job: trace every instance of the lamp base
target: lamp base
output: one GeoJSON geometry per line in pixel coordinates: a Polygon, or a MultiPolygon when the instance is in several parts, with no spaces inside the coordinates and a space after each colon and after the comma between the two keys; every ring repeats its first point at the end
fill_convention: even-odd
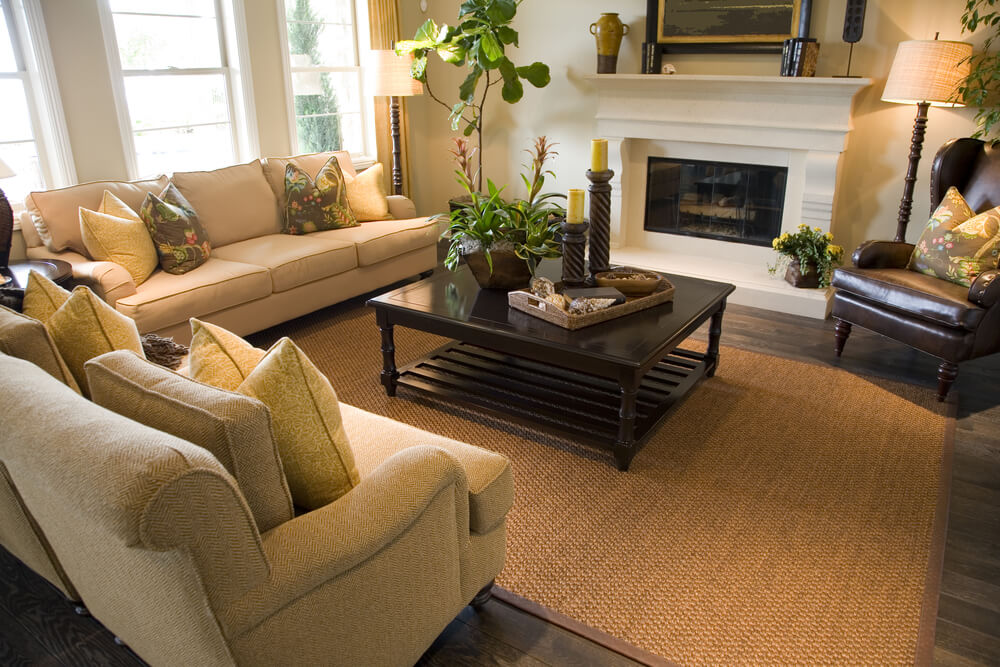
{"type": "Polygon", "coordinates": [[[917,168],[920,160],[927,122],[929,103],[920,101],[917,105],[917,110],[911,142],[908,167],[904,181],[904,188],[900,203],[895,240],[897,242],[905,242],[906,229],[910,219],[914,187],[917,177],[917,168]]]}

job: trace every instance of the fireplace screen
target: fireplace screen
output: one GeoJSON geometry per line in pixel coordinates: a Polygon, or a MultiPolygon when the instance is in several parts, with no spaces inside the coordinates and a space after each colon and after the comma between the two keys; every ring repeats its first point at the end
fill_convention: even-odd
{"type": "Polygon", "coordinates": [[[648,231],[688,235],[749,244],[768,246],[780,231],[787,173],[787,168],[781,167],[649,157],[648,161],[647,196],[644,228],[648,231]]]}

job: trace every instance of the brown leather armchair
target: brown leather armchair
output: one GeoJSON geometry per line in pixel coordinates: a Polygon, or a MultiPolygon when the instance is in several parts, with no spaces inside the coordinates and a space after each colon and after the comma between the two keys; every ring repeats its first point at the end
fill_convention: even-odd
{"type": "MultiPolygon", "coordinates": [[[[860,245],[853,254],[854,267],[835,269],[832,281],[835,291],[832,313],[836,321],[836,355],[840,356],[854,324],[901,342],[940,359],[938,374],[938,400],[944,400],[958,373],[958,363],[1000,351],[1000,273],[997,269],[981,273],[969,288],[906,269],[914,245],[898,239],[894,241],[868,241],[860,245]]],[[[950,186],[956,186],[973,210],[979,212],[1000,205],[1000,148],[976,139],[961,138],[948,141],[936,154],[931,171],[931,194],[932,210],[937,206],[950,186]]]]}

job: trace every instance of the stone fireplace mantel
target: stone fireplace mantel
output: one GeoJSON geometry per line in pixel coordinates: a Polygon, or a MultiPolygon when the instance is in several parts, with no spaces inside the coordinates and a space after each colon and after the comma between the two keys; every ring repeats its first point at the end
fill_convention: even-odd
{"type": "Polygon", "coordinates": [[[770,249],[721,241],[662,234],[643,230],[647,157],[652,156],[783,166],[789,169],[781,231],[791,231],[801,222],[830,231],[840,155],[845,150],[851,126],[851,107],[854,94],[871,83],[871,79],[713,75],[606,75],[585,76],[597,92],[597,135],[609,139],[609,167],[616,173],[612,183],[612,258],[614,262],[732,282],[738,286],[730,301],[824,318],[828,311],[828,295],[822,290],[797,290],[767,275],[766,265],[775,258],[770,249]]]}

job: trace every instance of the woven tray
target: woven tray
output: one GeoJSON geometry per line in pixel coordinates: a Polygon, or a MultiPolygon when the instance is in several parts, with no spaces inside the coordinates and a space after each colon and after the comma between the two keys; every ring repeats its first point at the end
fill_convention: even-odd
{"type": "MultiPolygon", "coordinates": [[[[508,293],[508,302],[511,307],[539,318],[566,329],[574,330],[590,326],[668,302],[673,300],[675,288],[666,278],[661,278],[660,284],[655,291],[646,296],[627,299],[625,303],[597,311],[580,315],[571,314],[525,290],[512,291],[508,293]]],[[[557,290],[561,290],[562,284],[556,283],[557,290]]]]}

